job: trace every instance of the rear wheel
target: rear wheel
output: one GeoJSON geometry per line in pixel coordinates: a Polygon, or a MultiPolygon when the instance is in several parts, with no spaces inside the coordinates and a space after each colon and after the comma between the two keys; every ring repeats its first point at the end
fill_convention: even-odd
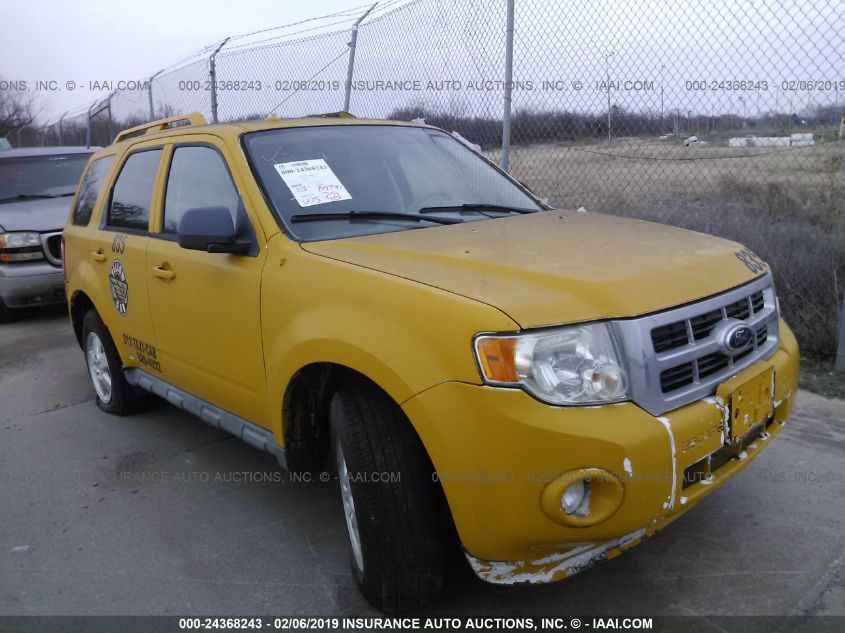
{"type": "Polygon", "coordinates": [[[352,381],[340,388],[332,399],[330,410],[331,446],[337,470],[348,536],[352,571],[363,593],[374,606],[387,613],[420,606],[438,597],[442,589],[445,568],[444,553],[445,540],[437,486],[433,481],[431,466],[420,440],[397,404],[379,388],[363,381],[352,381]]]}
{"type": "Polygon", "coordinates": [[[83,343],[89,375],[95,392],[97,406],[106,412],[118,415],[126,415],[137,410],[142,402],[146,402],[146,398],[139,397],[132,386],[125,379],[122,363],[113,341],[105,325],[94,310],[89,310],[83,320],[83,343]]]}

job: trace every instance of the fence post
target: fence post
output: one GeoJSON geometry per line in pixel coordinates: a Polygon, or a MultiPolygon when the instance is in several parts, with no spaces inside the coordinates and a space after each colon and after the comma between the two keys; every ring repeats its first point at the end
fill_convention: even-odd
{"type": "Polygon", "coordinates": [[[835,370],[839,372],[845,372],[845,292],[843,292],[843,298],[840,316],[840,321],[838,343],[838,347],[835,364],[835,370]]]}
{"type": "Polygon", "coordinates": [[[346,83],[345,88],[344,102],[342,110],[348,112],[350,107],[352,79],[353,78],[354,64],[357,42],[358,28],[361,23],[375,7],[379,3],[375,2],[353,25],[351,31],[349,46],[349,54],[346,83]]]}
{"type": "Polygon", "coordinates": [[[153,95],[153,82],[155,78],[161,74],[165,70],[163,69],[152,75],[149,79],[148,92],[149,114],[149,120],[151,121],[155,120],[154,100],[153,95]]]}
{"type": "Polygon", "coordinates": [[[616,52],[612,51],[605,54],[607,77],[607,125],[608,145],[611,145],[612,141],[612,116],[611,93],[610,64],[610,58],[614,56],[616,52]]]}
{"type": "Polygon", "coordinates": [[[507,0],[506,37],[505,76],[504,96],[503,103],[504,107],[503,120],[501,168],[507,173],[509,169],[509,158],[511,138],[511,114],[512,98],[513,50],[515,0],[507,0]]]}
{"type": "Polygon", "coordinates": [[[209,71],[209,75],[211,87],[211,107],[212,123],[218,123],[218,105],[216,83],[216,56],[223,47],[228,42],[230,38],[226,37],[215,50],[214,50],[209,59],[210,64],[209,71]]]}
{"type": "Polygon", "coordinates": [[[25,126],[24,126],[17,128],[16,132],[17,148],[18,148],[22,147],[21,142],[21,133],[25,126]]]}

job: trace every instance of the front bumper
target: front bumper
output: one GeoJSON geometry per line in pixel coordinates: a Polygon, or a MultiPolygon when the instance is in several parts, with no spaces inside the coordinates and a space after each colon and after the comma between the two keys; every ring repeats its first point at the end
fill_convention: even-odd
{"type": "Polygon", "coordinates": [[[7,264],[0,264],[0,298],[8,308],[21,308],[41,305],[58,304],[65,301],[63,274],[61,268],[57,268],[45,261],[25,262],[7,264]]]}
{"type": "Polygon", "coordinates": [[[775,415],[736,446],[724,445],[725,407],[717,398],[706,398],[655,418],[633,403],[591,407],[552,407],[536,401],[522,391],[450,382],[437,385],[402,404],[427,448],[445,492],[459,536],[475,572],[484,580],[500,583],[531,583],[557,581],[633,546],[676,519],[752,461],[780,431],[789,416],[797,389],[799,347],[787,325],[781,320],[779,349],[769,360],[761,361],[737,375],[739,382],[771,366],[775,373],[775,415]],[[582,469],[602,469],[622,483],[621,504],[610,516],[591,526],[571,526],[552,519],[541,502],[542,492],[563,474],[582,469]],[[705,477],[690,477],[704,464],[712,464],[705,477]]]}

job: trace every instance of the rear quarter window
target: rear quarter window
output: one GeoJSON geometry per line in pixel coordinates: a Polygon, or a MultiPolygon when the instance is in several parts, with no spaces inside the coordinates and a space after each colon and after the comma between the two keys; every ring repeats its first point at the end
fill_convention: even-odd
{"type": "Polygon", "coordinates": [[[79,226],[87,226],[90,220],[104,182],[114,162],[115,156],[108,156],[92,161],[82,179],[72,213],[72,224],[79,226]]]}

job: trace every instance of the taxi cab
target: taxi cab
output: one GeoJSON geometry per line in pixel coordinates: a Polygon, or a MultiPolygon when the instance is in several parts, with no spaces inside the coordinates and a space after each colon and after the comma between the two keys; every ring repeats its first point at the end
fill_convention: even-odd
{"type": "Polygon", "coordinates": [[[151,393],[275,456],[290,471],[318,471],[333,463],[345,515],[352,571],[367,598],[384,612],[414,607],[439,595],[450,543],[459,543],[477,576],[496,584],[558,581],[637,544],[675,520],[747,466],[770,444],[787,422],[797,389],[799,355],[795,338],[781,316],[769,266],[740,244],[667,226],[599,214],[549,208],[504,172],[450,134],[421,123],[360,119],[339,112],[334,115],[207,125],[199,113],[174,117],[127,130],[90,159],[64,232],[66,292],[72,321],[101,409],[119,415],[133,412],[151,393]]]}

